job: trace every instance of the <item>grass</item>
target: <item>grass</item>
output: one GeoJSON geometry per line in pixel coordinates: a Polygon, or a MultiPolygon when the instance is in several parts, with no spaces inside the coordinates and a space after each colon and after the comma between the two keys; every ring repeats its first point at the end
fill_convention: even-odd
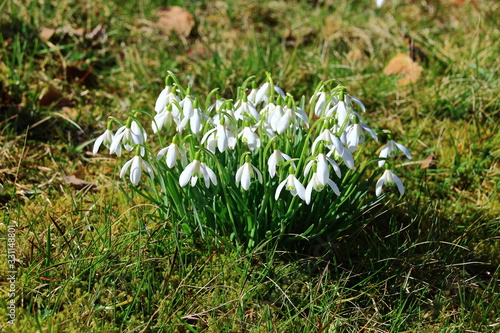
{"type": "MultiPolygon", "coordinates": [[[[0,103],[0,212],[6,245],[8,225],[16,225],[16,322],[14,326],[1,319],[6,332],[276,332],[345,332],[368,331],[397,332],[495,332],[500,325],[500,202],[499,198],[500,164],[499,86],[496,79],[500,64],[498,40],[498,5],[473,0],[460,7],[448,1],[389,1],[379,10],[372,1],[251,1],[233,0],[224,2],[184,1],[168,2],[189,9],[197,23],[189,38],[163,32],[155,23],[162,1],[127,2],[123,5],[103,1],[1,2],[0,103]],[[119,164],[113,159],[87,153],[94,138],[102,132],[108,115],[119,115],[131,110],[151,110],[167,70],[175,71],[180,80],[202,93],[219,86],[223,95],[234,93],[226,88],[241,83],[251,74],[263,79],[269,70],[280,86],[295,95],[307,94],[323,79],[335,78],[366,103],[371,124],[390,129],[412,152],[414,159],[401,168],[407,192],[404,197],[376,208],[339,238],[317,238],[301,248],[275,249],[272,239],[249,254],[216,238],[208,245],[180,235],[179,244],[167,221],[161,220],[153,207],[131,193],[117,176],[119,164]],[[409,52],[402,35],[409,34],[428,59],[421,76],[415,84],[398,87],[398,77],[381,74],[385,65],[394,54],[409,52]],[[56,30],[47,43],[37,37],[42,27],[56,30]],[[88,184],[67,183],[63,177],[74,173],[88,184]],[[431,153],[436,157],[427,168],[420,166],[431,153]]],[[[1,318],[7,318],[7,258],[0,262],[5,295],[0,302],[1,318]]]]}

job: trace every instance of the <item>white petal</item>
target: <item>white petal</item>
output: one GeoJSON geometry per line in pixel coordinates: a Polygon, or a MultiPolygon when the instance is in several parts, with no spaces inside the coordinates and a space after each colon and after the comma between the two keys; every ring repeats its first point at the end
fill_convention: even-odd
{"type": "Polygon", "coordinates": [[[259,182],[262,183],[263,181],[262,174],[256,167],[252,165],[252,167],[257,175],[259,182]]]}
{"type": "Polygon", "coordinates": [[[175,166],[176,162],[177,153],[176,149],[176,145],[172,143],[169,147],[166,158],[166,163],[169,168],[173,168],[175,166]]]}
{"type": "Polygon", "coordinates": [[[239,168],[238,169],[236,173],[235,179],[237,183],[241,182],[242,172],[243,174],[244,165],[239,168]]]}
{"type": "Polygon", "coordinates": [[[120,178],[123,178],[126,173],[127,170],[132,163],[133,161],[133,159],[131,159],[125,163],[122,168],[120,172],[120,178]]]}
{"type": "Polygon", "coordinates": [[[327,183],[332,189],[337,196],[340,196],[340,191],[337,185],[330,179],[327,182],[327,183]]]}
{"type": "Polygon", "coordinates": [[[251,172],[250,168],[249,163],[245,163],[243,167],[244,167],[243,172],[242,170],[241,184],[243,189],[248,190],[248,189],[250,185],[251,172]]]}
{"type": "Polygon", "coordinates": [[[299,197],[303,200],[305,200],[305,189],[303,185],[294,177],[293,176],[294,187],[295,185],[295,190],[296,190],[299,197]]]}
{"type": "Polygon", "coordinates": [[[399,149],[400,150],[405,154],[408,159],[412,159],[411,153],[409,151],[406,147],[399,143],[395,142],[396,145],[399,149]]]}
{"type": "Polygon", "coordinates": [[[154,179],[154,173],[153,169],[149,163],[143,160],[144,161],[142,161],[147,170],[149,174],[151,179],[154,179]]]}
{"type": "Polygon", "coordinates": [[[376,186],[376,196],[380,196],[380,195],[382,192],[382,188],[385,183],[386,179],[385,178],[385,172],[384,175],[377,181],[376,186]]]}
{"type": "Polygon", "coordinates": [[[157,160],[160,160],[167,152],[170,146],[163,148],[158,152],[157,156],[157,160]]]}
{"type": "Polygon", "coordinates": [[[402,196],[404,193],[404,186],[402,182],[398,176],[394,174],[393,173],[394,182],[395,182],[400,193],[402,196]]]}
{"type": "Polygon", "coordinates": [[[312,178],[311,180],[308,184],[305,190],[305,200],[306,204],[309,204],[311,200],[312,188],[313,190],[314,182],[312,178]]]}
{"type": "Polygon", "coordinates": [[[181,187],[185,186],[193,175],[193,170],[197,161],[194,161],[189,164],[188,164],[184,170],[181,174],[179,178],[179,183],[181,187]]]}
{"type": "Polygon", "coordinates": [[[98,151],[101,144],[103,143],[104,139],[104,134],[103,134],[97,138],[94,144],[93,149],[93,154],[96,154],[98,151]]]}
{"type": "Polygon", "coordinates": [[[140,156],[134,156],[132,164],[130,170],[130,178],[131,182],[133,185],[137,185],[139,183],[142,173],[141,159],[140,156]]]}
{"type": "Polygon", "coordinates": [[[287,182],[288,181],[288,177],[278,185],[275,195],[275,200],[278,200],[281,192],[283,188],[287,182]]]}

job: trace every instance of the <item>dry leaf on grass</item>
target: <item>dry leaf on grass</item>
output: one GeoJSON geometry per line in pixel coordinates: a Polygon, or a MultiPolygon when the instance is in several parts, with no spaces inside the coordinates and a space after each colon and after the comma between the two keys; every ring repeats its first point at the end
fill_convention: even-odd
{"type": "Polygon", "coordinates": [[[177,6],[173,6],[158,11],[157,16],[159,17],[157,25],[164,30],[168,34],[173,30],[178,34],[182,36],[187,37],[190,35],[191,31],[195,24],[195,21],[193,17],[188,11],[181,7],[177,6]]]}
{"type": "Polygon", "coordinates": [[[411,83],[415,83],[419,78],[423,70],[421,66],[417,63],[413,61],[409,55],[405,54],[398,54],[392,58],[384,69],[384,75],[401,74],[405,76],[399,80],[398,83],[399,86],[403,86],[411,83]]]}
{"type": "Polygon", "coordinates": [[[64,176],[64,179],[65,181],[68,185],[78,189],[81,189],[85,187],[94,188],[98,186],[94,183],[83,180],[73,175],[68,175],[70,176],[64,176]]]}
{"type": "Polygon", "coordinates": [[[40,39],[45,42],[49,40],[55,32],[55,29],[48,28],[46,27],[42,27],[40,31],[39,36],[40,39]]]}
{"type": "Polygon", "coordinates": [[[422,161],[420,165],[420,169],[436,168],[435,167],[436,162],[437,164],[437,160],[434,154],[434,153],[431,152],[429,156],[422,161]]]}

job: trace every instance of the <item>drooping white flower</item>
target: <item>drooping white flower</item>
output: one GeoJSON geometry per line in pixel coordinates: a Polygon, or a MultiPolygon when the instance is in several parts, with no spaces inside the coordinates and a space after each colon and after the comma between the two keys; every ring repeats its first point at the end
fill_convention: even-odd
{"type": "Polygon", "coordinates": [[[350,152],[354,152],[358,148],[359,144],[362,144],[365,140],[365,131],[369,133],[374,139],[374,140],[378,142],[377,136],[370,127],[363,123],[359,122],[355,123],[348,127],[346,131],[347,147],[350,152]]]}
{"type": "Polygon", "coordinates": [[[182,131],[186,128],[188,121],[190,125],[191,132],[196,135],[197,134],[201,131],[202,127],[202,122],[206,117],[207,116],[203,113],[201,111],[197,106],[197,102],[195,102],[194,107],[188,108],[191,110],[188,112],[184,113],[184,117],[178,126],[177,129],[180,133],[182,131]],[[186,116],[187,113],[190,116],[186,116]]]}
{"type": "Polygon", "coordinates": [[[180,101],[179,97],[175,94],[172,86],[168,85],[161,91],[159,95],[155,104],[155,110],[158,114],[162,112],[166,109],[167,105],[172,103],[175,101],[179,103],[180,101]]]}
{"type": "Polygon", "coordinates": [[[379,180],[377,181],[376,186],[376,194],[378,197],[382,193],[382,189],[384,185],[390,185],[395,183],[401,195],[405,194],[404,193],[404,186],[402,182],[398,176],[394,174],[391,170],[387,169],[379,180]]]}
{"type": "Polygon", "coordinates": [[[385,0],[375,0],[377,7],[381,8],[380,7],[385,3],[385,0]]]}
{"type": "Polygon", "coordinates": [[[300,108],[296,108],[292,107],[292,108],[287,107],[283,109],[283,114],[277,122],[276,125],[276,132],[279,134],[283,133],[292,123],[295,130],[298,124],[297,118],[302,120],[303,124],[306,124],[306,127],[308,127],[308,118],[304,111],[300,108]]]}
{"type": "Polygon", "coordinates": [[[246,120],[250,118],[251,116],[254,121],[258,121],[260,120],[260,116],[252,102],[248,101],[246,95],[245,95],[243,100],[238,101],[237,106],[238,106],[234,113],[234,116],[239,120],[246,120]]]}
{"type": "Polygon", "coordinates": [[[130,166],[130,180],[132,184],[136,186],[139,182],[142,175],[142,168],[146,168],[151,178],[154,179],[154,173],[152,168],[140,155],[136,155],[130,160],[125,163],[122,168],[120,173],[120,177],[123,178],[130,166]]]}
{"type": "Polygon", "coordinates": [[[313,189],[318,192],[322,191],[326,185],[329,185],[337,196],[341,195],[340,194],[340,191],[337,185],[330,179],[327,180],[326,184],[322,184],[319,179],[317,173],[313,173],[312,177],[305,190],[305,200],[307,204],[309,204],[311,200],[311,196],[312,192],[313,189]]]}
{"type": "Polygon", "coordinates": [[[165,156],[166,154],[166,163],[169,168],[173,168],[175,166],[178,159],[182,159],[181,160],[183,164],[187,164],[187,158],[185,153],[176,143],[172,143],[167,147],[161,149],[157,155],[157,160],[159,160],[165,156]]]}
{"type": "MultiPolygon", "coordinates": [[[[269,82],[265,82],[258,90],[255,97],[255,105],[257,105],[262,102],[265,102],[266,105],[269,101],[269,97],[271,96],[272,89],[271,91],[271,86],[269,82]]],[[[285,98],[286,96],[282,89],[274,84],[274,91],[280,95],[281,97],[285,98]]]]}
{"type": "Polygon", "coordinates": [[[279,184],[276,191],[275,196],[275,200],[278,200],[281,192],[282,190],[285,186],[286,184],[286,190],[288,190],[293,196],[297,196],[297,195],[303,200],[305,200],[305,188],[295,176],[294,174],[289,174],[286,179],[279,184]]]}
{"type": "Polygon", "coordinates": [[[354,167],[354,160],[351,153],[344,147],[341,141],[329,128],[323,130],[313,142],[311,150],[313,152],[315,152],[316,146],[320,143],[324,143],[325,145],[330,151],[327,156],[333,155],[337,158],[338,157],[342,158],[347,167],[351,169],[354,167]]]}
{"type": "Polygon", "coordinates": [[[247,126],[243,128],[243,130],[238,134],[238,138],[243,142],[247,144],[248,148],[252,151],[259,148],[261,144],[261,142],[260,137],[255,133],[256,127],[249,127],[247,126]]]}
{"type": "Polygon", "coordinates": [[[154,133],[156,133],[166,124],[171,126],[174,122],[177,126],[181,121],[180,112],[175,104],[169,104],[169,106],[162,111],[158,113],[154,116],[154,121],[152,121],[152,128],[154,133]]]}
{"type": "Polygon", "coordinates": [[[398,151],[399,150],[405,154],[408,159],[412,159],[411,153],[409,151],[406,147],[399,143],[393,140],[388,140],[387,144],[386,145],[381,151],[379,157],[383,159],[378,162],[379,167],[381,167],[385,164],[386,160],[386,158],[391,157],[395,157],[398,151]]]}
{"type": "MultiPolygon", "coordinates": [[[[134,145],[143,144],[145,143],[147,136],[145,131],[139,126],[135,120],[130,122],[129,126],[123,126],[118,129],[113,138],[110,148],[110,153],[116,153],[119,157],[118,152],[121,152],[121,144],[126,150],[130,151],[134,149],[134,145]]],[[[141,148],[141,155],[144,155],[144,148],[141,148]]]]}
{"type": "Polygon", "coordinates": [[[262,182],[262,175],[260,171],[254,166],[249,162],[246,162],[238,169],[235,178],[237,183],[241,183],[241,185],[244,190],[248,190],[249,186],[250,186],[251,178],[255,178],[256,175],[258,180],[261,184],[262,182]]]}
{"type": "Polygon", "coordinates": [[[180,174],[179,181],[180,186],[183,187],[190,181],[191,186],[195,186],[198,178],[203,178],[205,182],[205,185],[208,189],[211,181],[215,185],[217,185],[217,180],[214,172],[205,164],[196,159],[189,163],[186,167],[182,173],[180,174]]]}
{"type": "Polygon", "coordinates": [[[283,163],[284,161],[288,161],[292,158],[288,155],[280,151],[275,149],[269,158],[267,163],[268,165],[269,173],[272,179],[274,177],[276,173],[276,167],[283,163]]]}
{"type": "Polygon", "coordinates": [[[108,129],[107,128],[103,134],[102,134],[95,140],[93,148],[93,154],[96,154],[102,144],[109,149],[113,140],[114,135],[112,131],[108,129]]]}
{"type": "Polygon", "coordinates": [[[321,153],[316,156],[316,158],[308,162],[305,167],[304,172],[304,176],[307,176],[312,166],[315,165],[317,169],[315,173],[317,174],[318,179],[322,185],[326,185],[326,184],[330,178],[329,175],[329,170],[328,163],[332,166],[338,178],[341,178],[341,171],[339,167],[336,162],[329,157],[322,153],[321,153]]]}

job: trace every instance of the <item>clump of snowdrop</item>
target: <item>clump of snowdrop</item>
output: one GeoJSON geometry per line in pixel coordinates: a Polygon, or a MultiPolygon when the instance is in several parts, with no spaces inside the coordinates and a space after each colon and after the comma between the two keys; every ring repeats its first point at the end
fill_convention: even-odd
{"type": "Polygon", "coordinates": [[[124,164],[120,173],[121,178],[129,172],[131,184],[148,199],[156,192],[157,202],[163,203],[159,208],[174,221],[182,221],[183,229],[189,230],[209,228],[253,247],[272,233],[299,232],[302,237],[312,237],[339,227],[341,223],[331,226],[331,221],[343,216],[346,203],[356,205],[362,197],[371,203],[394,183],[400,194],[404,194],[403,182],[395,174],[394,158],[401,154],[411,160],[411,154],[407,148],[394,140],[387,130],[388,140],[378,157],[366,158],[362,151],[367,142],[378,143],[379,135],[365,123],[367,110],[361,101],[348,93],[346,88],[340,85],[330,88],[331,81],[320,83],[310,97],[297,99],[276,85],[269,75],[259,87],[252,76],[236,89],[237,95],[230,99],[221,98],[214,90],[205,97],[193,95],[191,86],[183,87],[173,73],[169,72],[164,86],[150,112],[144,112],[127,115],[123,122],[112,117],[104,133],[96,139],[93,149],[94,154],[103,146],[117,156],[135,149],[136,155],[124,164]],[[374,179],[368,176],[367,166],[376,164],[382,169],[380,178],[376,183],[374,197],[365,179],[374,179]],[[151,139],[143,124],[149,123],[155,139],[151,139]],[[112,126],[116,121],[120,126],[114,134],[112,126]],[[148,175],[150,185],[146,185],[144,174],[148,175]],[[307,211],[307,219],[302,211],[307,211]]]}

